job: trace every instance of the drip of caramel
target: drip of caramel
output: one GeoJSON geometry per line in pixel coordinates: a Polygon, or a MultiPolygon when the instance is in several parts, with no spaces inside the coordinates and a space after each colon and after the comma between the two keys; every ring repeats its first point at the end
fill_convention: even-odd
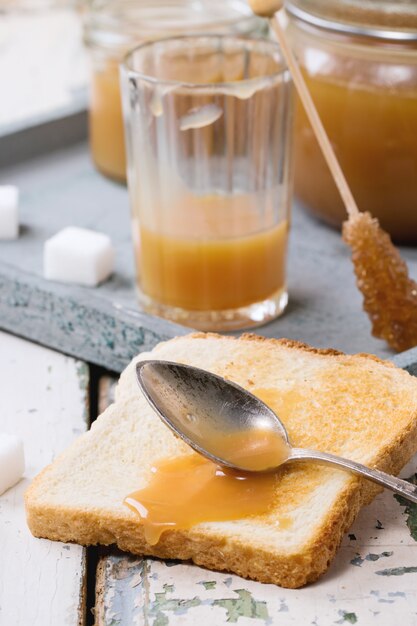
{"type": "MultiPolygon", "coordinates": [[[[151,545],[156,544],[164,531],[171,529],[187,529],[202,522],[235,520],[254,515],[260,515],[266,513],[273,503],[277,479],[274,473],[252,473],[232,470],[218,466],[196,453],[184,456],[161,459],[152,466],[150,479],[146,487],[129,495],[125,500],[126,504],[138,514],[144,527],[146,541],[151,545]]],[[[209,449],[216,449],[219,456],[251,470],[260,471],[276,467],[289,457],[289,447],[278,431],[260,429],[256,431],[251,430],[216,436],[209,449]]],[[[292,521],[287,518],[282,520],[282,527],[287,529],[292,521]]]]}
{"type": "Polygon", "coordinates": [[[139,515],[145,534],[146,541],[151,545],[157,544],[163,531],[175,529],[187,529],[202,522],[235,520],[253,515],[265,514],[272,505],[276,480],[276,476],[272,473],[261,474],[239,473],[219,467],[198,454],[194,453],[190,455],[160,460],[153,465],[151,479],[146,487],[129,495],[125,500],[126,504],[139,515]]]}

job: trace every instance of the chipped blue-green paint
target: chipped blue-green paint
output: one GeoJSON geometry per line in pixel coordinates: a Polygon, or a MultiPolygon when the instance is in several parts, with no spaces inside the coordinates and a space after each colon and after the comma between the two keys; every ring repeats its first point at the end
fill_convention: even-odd
{"type": "Polygon", "coordinates": [[[102,597],[96,603],[95,615],[97,624],[101,626],[108,626],[114,621],[116,625],[119,619],[122,626],[127,623],[134,623],[134,619],[143,619],[143,606],[137,604],[136,599],[146,594],[146,560],[128,555],[115,554],[99,561],[98,578],[102,587],[102,597]],[[109,580],[113,581],[111,586],[106,584],[109,580]]]}
{"type": "MultiPolygon", "coordinates": [[[[396,500],[400,503],[401,506],[405,507],[404,513],[407,515],[407,525],[410,531],[411,537],[417,542],[417,504],[411,502],[399,495],[395,495],[396,500]]],[[[412,484],[417,485],[417,473],[415,473],[406,480],[412,484]]]]}
{"type": "Polygon", "coordinates": [[[205,590],[215,589],[217,584],[216,581],[202,581],[197,584],[199,584],[203,585],[205,590]]]}
{"type": "Polygon", "coordinates": [[[240,617],[244,617],[257,619],[261,619],[268,623],[269,617],[266,601],[258,601],[254,599],[249,591],[244,589],[237,589],[233,591],[239,597],[231,599],[230,598],[217,600],[213,600],[213,605],[222,607],[226,610],[227,618],[227,622],[236,623],[240,617]]]}
{"type": "Polygon", "coordinates": [[[378,554],[374,553],[370,553],[365,556],[365,560],[370,561],[376,561],[380,559],[381,558],[387,558],[392,556],[393,555],[393,551],[383,551],[382,553],[378,554]]]}
{"type": "Polygon", "coordinates": [[[369,553],[363,558],[358,554],[355,558],[350,561],[351,564],[360,567],[366,561],[374,562],[382,558],[388,558],[393,555],[393,551],[384,551],[379,554],[373,553],[369,553]]]}
{"type": "Polygon", "coordinates": [[[398,591],[396,592],[388,592],[388,596],[391,597],[398,597],[405,598],[406,596],[405,592],[402,592],[398,591]]]}
{"type": "Polygon", "coordinates": [[[341,619],[336,622],[341,624],[345,623],[352,624],[356,624],[358,620],[358,619],[355,613],[353,612],[339,611],[339,615],[341,615],[341,619]]]}
{"type": "Polygon", "coordinates": [[[417,566],[404,566],[402,567],[397,567],[380,570],[374,573],[381,576],[401,576],[405,574],[413,573],[417,573],[417,566]]]}
{"type": "Polygon", "coordinates": [[[202,605],[201,599],[197,597],[191,599],[167,598],[168,594],[173,593],[174,589],[173,585],[164,584],[163,588],[163,592],[155,592],[153,601],[151,598],[147,611],[147,617],[152,619],[152,626],[167,626],[169,623],[169,613],[173,613],[177,615],[184,614],[191,608],[202,605]]]}
{"type": "MultiPolygon", "coordinates": [[[[162,592],[155,592],[154,599],[150,599],[146,612],[148,619],[151,619],[152,626],[167,626],[169,623],[169,614],[181,615],[186,613],[191,609],[203,605],[217,606],[226,610],[226,621],[229,623],[236,623],[242,617],[254,619],[262,619],[267,625],[270,620],[266,603],[265,601],[258,601],[253,598],[251,593],[248,590],[240,589],[233,590],[237,594],[237,598],[207,599],[203,600],[198,596],[188,599],[184,599],[173,597],[169,597],[175,590],[173,585],[164,584],[162,592]]],[[[205,589],[212,589],[215,587],[211,586],[205,589]]]]}

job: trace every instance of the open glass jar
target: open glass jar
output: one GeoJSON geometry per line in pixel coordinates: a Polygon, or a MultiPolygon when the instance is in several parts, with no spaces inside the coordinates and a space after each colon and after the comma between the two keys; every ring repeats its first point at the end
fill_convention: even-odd
{"type": "Polygon", "coordinates": [[[264,32],[266,28],[266,22],[253,16],[246,0],[93,0],[85,19],[84,38],[91,52],[92,64],[92,73],[90,111],[90,141],[92,156],[97,167],[104,175],[121,182],[126,181],[126,161],[119,81],[119,64],[128,50],[143,42],[179,34],[215,32],[221,34],[237,34],[252,35],[264,32]]]}
{"type": "MultiPolygon", "coordinates": [[[[314,100],[360,209],[370,211],[397,241],[417,242],[417,3],[412,0],[375,0],[368,2],[356,0],[289,0],[287,7],[289,18],[288,31],[314,100]]],[[[299,104],[296,119],[295,142],[295,192],[313,213],[331,224],[340,225],[346,215],[343,205],[303,110],[299,104]]]]}

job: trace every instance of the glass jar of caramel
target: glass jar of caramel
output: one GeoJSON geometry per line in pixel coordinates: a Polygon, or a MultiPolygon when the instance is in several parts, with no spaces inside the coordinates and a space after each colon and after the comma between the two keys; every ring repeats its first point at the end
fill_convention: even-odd
{"type": "Polygon", "coordinates": [[[180,34],[186,34],[204,32],[215,32],[221,34],[245,34],[252,35],[266,31],[266,21],[253,16],[246,0],[93,0],[85,17],[84,38],[91,52],[92,64],[92,73],[90,107],[90,143],[92,156],[96,166],[104,175],[121,182],[126,181],[126,163],[123,125],[119,84],[119,64],[128,50],[143,42],[180,34]]]}
{"type": "MultiPolygon", "coordinates": [[[[417,242],[417,2],[413,0],[374,0],[370,2],[357,0],[290,0],[286,6],[289,19],[288,32],[317,108],[360,209],[371,212],[396,241],[417,242]]],[[[300,103],[297,108],[295,138],[295,191],[299,199],[316,215],[331,224],[340,225],[346,214],[341,200],[300,103]]]]}

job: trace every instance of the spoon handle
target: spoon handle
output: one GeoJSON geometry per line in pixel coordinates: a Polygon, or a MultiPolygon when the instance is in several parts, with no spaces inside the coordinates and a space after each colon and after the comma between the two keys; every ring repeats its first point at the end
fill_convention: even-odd
{"type": "Polygon", "coordinates": [[[299,448],[293,448],[290,457],[287,461],[315,461],[326,464],[334,465],[360,475],[384,487],[389,489],[411,501],[417,504],[417,486],[377,469],[372,469],[360,463],[327,453],[299,448]]]}

